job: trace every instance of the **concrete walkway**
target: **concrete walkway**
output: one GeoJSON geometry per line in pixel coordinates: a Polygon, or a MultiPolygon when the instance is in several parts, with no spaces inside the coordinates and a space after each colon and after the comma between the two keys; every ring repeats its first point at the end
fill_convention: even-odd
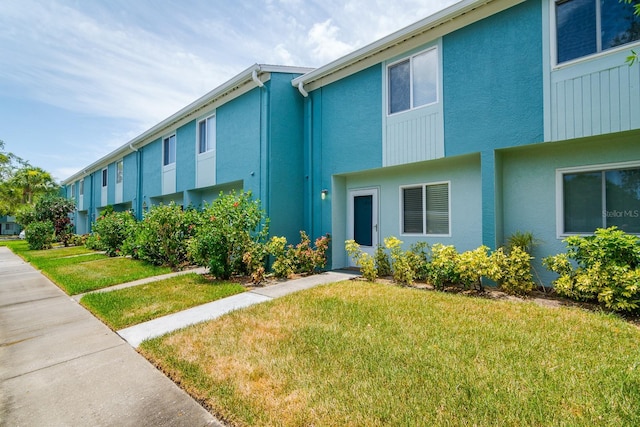
{"type": "Polygon", "coordinates": [[[215,301],[180,312],[165,316],[118,331],[117,333],[134,347],[138,347],[142,341],[159,336],[190,325],[219,317],[231,311],[266,301],[295,292],[323,284],[351,279],[356,276],[356,272],[346,271],[331,271],[260,288],[215,301]]]}
{"type": "Polygon", "coordinates": [[[140,355],[134,349],[37,271],[5,247],[0,247],[0,426],[222,426],[215,418],[140,355]]]}
{"type": "MultiPolygon", "coordinates": [[[[260,288],[131,327],[114,333],[35,269],[5,247],[0,247],[0,426],[42,425],[51,426],[223,426],[215,418],[134,350],[144,340],[196,323],[215,318],[233,310],[262,302],[322,284],[353,278],[354,272],[329,272],[260,288]]],[[[118,288],[138,285],[159,279],[155,277],[122,285],[118,288]]]]}

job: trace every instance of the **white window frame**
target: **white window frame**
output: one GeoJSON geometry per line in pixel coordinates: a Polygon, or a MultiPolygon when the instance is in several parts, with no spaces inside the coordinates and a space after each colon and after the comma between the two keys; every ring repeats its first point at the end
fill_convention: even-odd
{"type": "Polygon", "coordinates": [[[433,182],[401,185],[399,188],[399,234],[403,236],[438,237],[451,237],[451,231],[452,225],[451,216],[451,181],[437,181],[433,182]],[[447,208],[448,222],[448,232],[436,234],[427,233],[427,211],[426,188],[430,186],[442,185],[447,184],[447,199],[448,204],[447,208]],[[422,209],[423,233],[404,233],[404,189],[414,188],[421,187],[422,189],[422,209]]]}
{"type": "Polygon", "coordinates": [[[84,194],[84,179],[82,179],[78,181],[79,185],[79,195],[81,198],[84,194]]]}
{"type": "Polygon", "coordinates": [[[71,199],[75,199],[75,182],[70,184],[70,197],[71,199]]]}
{"type": "Polygon", "coordinates": [[[623,162],[602,164],[574,167],[556,169],[556,235],[557,239],[563,239],[569,236],[576,235],[592,235],[592,233],[577,233],[565,232],[564,227],[564,190],[563,179],[564,175],[568,174],[592,172],[602,172],[610,170],[625,169],[631,169],[640,167],[640,161],[632,161],[628,162],[623,162]]]}
{"type": "MultiPolygon", "coordinates": [[[[597,57],[613,54],[622,51],[629,51],[635,47],[640,45],[640,40],[624,44],[608,49],[602,50],[602,41],[599,36],[596,40],[597,47],[596,52],[566,61],[562,62],[558,62],[557,17],[556,8],[557,4],[557,0],[551,0],[549,13],[550,23],[550,29],[551,35],[549,52],[551,56],[551,64],[553,64],[553,69],[559,69],[579,63],[587,61],[597,57]]],[[[596,16],[597,20],[596,25],[598,34],[600,33],[601,23],[601,6],[599,1],[594,0],[596,3],[596,16]]]]}
{"type": "Polygon", "coordinates": [[[385,109],[387,116],[393,116],[405,113],[433,105],[438,104],[440,100],[440,69],[440,58],[438,49],[438,45],[435,45],[390,63],[386,66],[385,77],[386,104],[385,109]],[[436,97],[435,101],[418,106],[414,106],[414,89],[413,64],[414,58],[431,51],[435,51],[436,59],[435,75],[436,89],[436,97]],[[391,113],[391,109],[390,76],[390,69],[399,64],[408,60],[409,62],[410,84],[409,90],[410,100],[410,105],[408,109],[391,113]]]}
{"type": "Polygon", "coordinates": [[[162,138],[162,165],[165,167],[175,165],[177,158],[177,137],[175,132],[169,135],[162,138]],[[167,148],[171,150],[171,138],[173,138],[174,143],[173,144],[173,161],[171,161],[171,151],[169,153],[168,159],[166,154],[167,148]],[[168,148],[167,145],[167,141],[168,143],[168,148]]]}
{"type": "Polygon", "coordinates": [[[197,121],[196,142],[196,153],[199,155],[203,155],[211,152],[215,152],[216,148],[216,129],[217,124],[215,112],[197,121]],[[205,129],[208,129],[208,125],[209,121],[213,121],[213,135],[206,134],[206,149],[203,151],[200,150],[201,146],[200,144],[201,136],[201,124],[204,123],[205,125],[205,129]]]}
{"type": "Polygon", "coordinates": [[[101,174],[101,187],[103,188],[108,187],[108,168],[103,168],[101,174]]]}
{"type": "Polygon", "coordinates": [[[116,164],[116,184],[120,184],[123,182],[124,172],[124,162],[122,158],[121,160],[117,161],[116,164]]]}

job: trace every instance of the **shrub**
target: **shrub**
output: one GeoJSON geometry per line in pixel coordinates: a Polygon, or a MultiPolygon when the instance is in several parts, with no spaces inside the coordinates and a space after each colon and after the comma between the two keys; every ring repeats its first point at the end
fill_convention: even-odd
{"type": "Polygon", "coordinates": [[[326,253],[330,240],[329,235],[323,236],[316,239],[312,248],[310,238],[304,231],[300,231],[300,235],[301,241],[295,246],[287,244],[286,238],[282,237],[273,237],[269,242],[267,246],[267,252],[276,258],[271,268],[276,277],[289,277],[295,273],[301,273],[312,274],[317,270],[326,267],[326,253]]]}
{"type": "Polygon", "coordinates": [[[515,244],[506,255],[501,247],[491,255],[492,267],[497,269],[494,271],[488,272],[487,277],[497,282],[503,291],[509,294],[524,295],[528,294],[532,291],[534,284],[532,277],[531,257],[528,252],[519,246],[515,244]]]}
{"type": "Polygon", "coordinates": [[[69,239],[68,241],[70,245],[77,246],[81,246],[85,245],[89,236],[90,235],[84,234],[85,235],[72,234],[69,239]]]}
{"type": "Polygon", "coordinates": [[[160,205],[154,206],[145,214],[144,218],[135,229],[135,233],[128,237],[123,246],[124,252],[155,265],[162,265],[174,268],[182,266],[188,263],[187,241],[194,236],[197,226],[201,221],[200,215],[193,209],[184,210],[173,202],[168,205],[160,205]]]}
{"type": "Polygon", "coordinates": [[[38,221],[32,222],[25,228],[25,238],[30,250],[37,250],[48,249],[52,247],[52,243],[54,240],[54,234],[55,230],[52,222],[47,220],[48,221],[38,221]]]}
{"type": "Polygon", "coordinates": [[[109,256],[121,255],[123,243],[126,238],[134,234],[137,221],[131,212],[127,211],[123,212],[113,212],[101,215],[93,224],[94,239],[88,240],[89,245],[96,249],[103,250],[109,256]]]}
{"type": "MultiPolygon", "coordinates": [[[[257,243],[263,243],[268,233],[268,222],[258,200],[252,200],[250,191],[237,194],[235,192],[225,195],[221,193],[217,199],[203,211],[202,223],[197,227],[194,238],[190,241],[189,252],[196,264],[208,267],[214,276],[224,279],[228,279],[234,274],[245,274],[250,273],[250,266],[245,263],[244,253],[255,250],[253,245],[257,243]]],[[[254,266],[256,261],[252,260],[254,266]]]]}
{"type": "Polygon", "coordinates": [[[459,270],[457,266],[458,264],[459,255],[454,246],[437,243],[432,246],[431,253],[431,260],[428,267],[428,279],[433,286],[438,290],[443,290],[446,286],[456,284],[460,282],[459,270]]]}
{"type": "Polygon", "coordinates": [[[467,251],[458,255],[456,260],[457,266],[456,270],[462,284],[465,289],[474,288],[479,290],[483,290],[482,281],[482,277],[493,277],[498,273],[494,270],[500,268],[491,260],[489,253],[489,248],[483,245],[472,251],[467,251]]]}
{"type": "Polygon", "coordinates": [[[73,231],[73,225],[70,219],[69,214],[73,212],[75,208],[75,201],[56,195],[47,195],[37,201],[32,208],[23,208],[17,214],[17,220],[23,227],[27,228],[33,222],[44,222],[49,221],[53,225],[55,238],[57,241],[61,242],[68,247],[68,241],[73,231]]]}
{"type": "Polygon", "coordinates": [[[382,277],[392,275],[391,265],[388,254],[385,251],[383,247],[379,245],[376,249],[374,256],[375,266],[377,270],[377,274],[382,277]]]}
{"type": "Polygon", "coordinates": [[[348,255],[353,259],[355,264],[360,267],[362,276],[367,280],[372,282],[376,280],[378,276],[378,271],[374,257],[361,250],[360,245],[353,240],[347,240],[345,243],[345,248],[348,255]]]}
{"type": "Polygon", "coordinates": [[[561,295],[581,301],[597,301],[610,309],[617,311],[637,311],[640,306],[640,239],[636,236],[625,233],[615,227],[604,229],[597,229],[593,236],[570,236],[564,240],[568,248],[567,253],[548,257],[543,260],[545,267],[561,275],[553,283],[557,292],[561,295]]]}

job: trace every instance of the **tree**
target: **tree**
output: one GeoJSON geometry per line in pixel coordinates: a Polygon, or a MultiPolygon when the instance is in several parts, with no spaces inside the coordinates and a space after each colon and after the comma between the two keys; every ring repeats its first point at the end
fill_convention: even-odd
{"type": "Polygon", "coordinates": [[[73,225],[70,219],[69,214],[73,212],[75,208],[75,204],[72,200],[56,195],[48,194],[38,199],[33,207],[26,207],[17,212],[17,221],[24,227],[28,229],[29,225],[33,223],[51,222],[54,228],[56,240],[62,242],[67,246],[69,237],[71,236],[73,225]]]}
{"type": "MultiPolygon", "coordinates": [[[[633,4],[634,8],[634,15],[636,16],[640,16],[640,2],[637,0],[620,0],[623,2],[627,4],[633,4]]],[[[638,55],[637,51],[631,50],[631,55],[630,55],[626,58],[626,62],[629,63],[630,66],[634,64],[638,59],[638,55]]]]}
{"type": "Polygon", "coordinates": [[[12,153],[4,150],[5,146],[4,142],[0,139],[0,215],[14,215],[20,210],[22,206],[31,207],[44,195],[57,193],[59,187],[55,182],[50,174],[41,168],[32,166],[26,161],[12,153]]]}

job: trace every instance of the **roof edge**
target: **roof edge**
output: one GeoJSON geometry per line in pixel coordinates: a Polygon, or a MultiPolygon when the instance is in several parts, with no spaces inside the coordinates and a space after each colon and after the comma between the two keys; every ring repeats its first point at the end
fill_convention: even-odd
{"type": "Polygon", "coordinates": [[[86,167],[67,178],[61,181],[61,185],[66,185],[87,175],[99,169],[124,155],[137,150],[141,145],[145,141],[181,120],[192,112],[230,93],[239,87],[251,81],[253,73],[287,73],[302,74],[310,72],[314,69],[307,67],[281,66],[255,63],[241,72],[231,79],[220,85],[147,130],[86,167]]]}

